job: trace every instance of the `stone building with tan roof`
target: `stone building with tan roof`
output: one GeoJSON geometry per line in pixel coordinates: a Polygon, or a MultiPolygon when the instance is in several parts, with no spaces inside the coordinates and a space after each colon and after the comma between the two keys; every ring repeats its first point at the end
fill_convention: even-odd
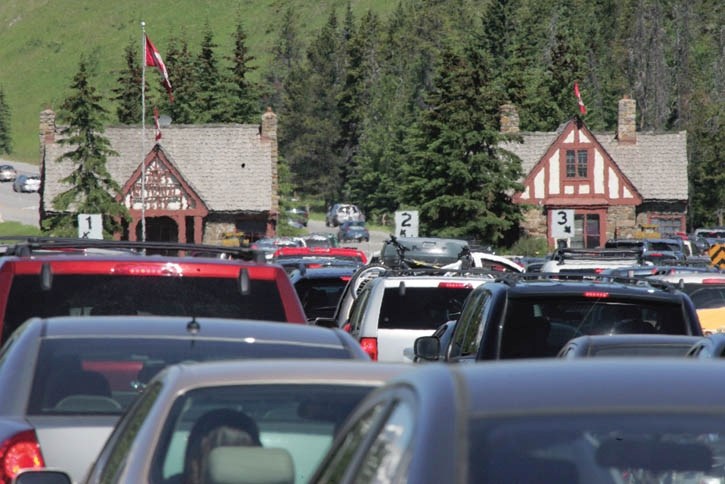
{"type": "MultiPolygon", "coordinates": [[[[119,237],[130,240],[141,240],[144,227],[146,240],[197,243],[217,243],[225,232],[238,231],[257,237],[274,235],[279,211],[278,181],[277,117],[269,108],[259,125],[232,124],[170,125],[162,128],[161,137],[157,142],[154,129],[131,126],[107,127],[102,135],[110,141],[110,148],[118,154],[107,158],[107,168],[112,177],[123,188],[118,196],[131,215],[131,221],[119,237]]],[[[70,160],[56,161],[71,148],[58,144],[63,127],[56,126],[54,111],[46,110],[40,114],[41,174],[40,221],[55,211],[52,202],[55,196],[70,188],[61,181],[74,169],[70,160]]]]}
{"type": "Polygon", "coordinates": [[[645,226],[654,226],[661,235],[685,231],[688,202],[688,178],[687,137],[685,131],[660,133],[636,131],[636,102],[624,96],[619,102],[617,132],[592,132],[579,116],[575,116],[553,132],[519,132],[517,113],[512,105],[502,106],[501,131],[511,133],[519,133],[524,143],[505,143],[502,147],[518,155],[522,161],[524,191],[514,194],[513,200],[524,208],[523,232],[531,236],[546,237],[552,247],[563,237],[570,247],[594,248],[604,245],[607,239],[633,237],[645,226]],[[564,237],[555,226],[564,222],[560,217],[574,214],[574,221],[566,221],[573,230],[564,237]]]}

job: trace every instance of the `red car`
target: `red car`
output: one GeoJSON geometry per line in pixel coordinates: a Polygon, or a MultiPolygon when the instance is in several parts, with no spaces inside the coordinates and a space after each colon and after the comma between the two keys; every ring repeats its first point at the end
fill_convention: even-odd
{"type": "Polygon", "coordinates": [[[298,259],[308,257],[317,259],[324,257],[333,259],[348,260],[363,264],[367,264],[367,257],[363,251],[351,248],[332,247],[328,248],[322,247],[287,247],[277,249],[273,257],[273,261],[280,261],[281,259],[290,258],[298,259]]]}
{"type": "Polygon", "coordinates": [[[109,250],[108,247],[134,247],[133,243],[116,243],[109,241],[79,242],[57,244],[49,251],[47,243],[12,246],[0,260],[0,326],[2,330],[1,344],[26,319],[33,317],[100,315],[159,315],[251,319],[298,323],[306,323],[306,317],[296,292],[285,271],[280,267],[264,263],[211,257],[210,251],[223,250],[226,254],[234,248],[175,244],[186,249],[186,256],[156,255],[142,255],[126,250],[109,250]],[[191,253],[202,255],[194,258],[191,253]]]}

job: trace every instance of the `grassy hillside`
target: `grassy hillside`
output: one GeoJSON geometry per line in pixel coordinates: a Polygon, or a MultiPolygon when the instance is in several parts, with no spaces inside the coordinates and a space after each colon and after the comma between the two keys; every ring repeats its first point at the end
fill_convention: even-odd
{"type": "MultiPolygon", "coordinates": [[[[93,55],[98,59],[96,86],[102,95],[109,96],[119,70],[123,67],[125,46],[137,39],[141,58],[141,21],[146,21],[146,31],[163,56],[171,36],[186,36],[194,53],[198,50],[204,25],[208,22],[214,34],[220,57],[231,52],[231,35],[240,17],[247,33],[249,52],[257,58],[256,64],[262,68],[268,61],[277,32],[278,22],[288,5],[293,5],[298,12],[298,25],[303,36],[319,27],[334,7],[342,18],[347,0],[309,1],[305,0],[153,0],[124,0],[116,2],[96,0],[1,0],[0,5],[0,83],[11,110],[14,152],[10,158],[36,164],[39,158],[38,113],[48,107],[57,109],[69,92],[68,86],[77,70],[80,54],[93,55]]],[[[384,16],[394,8],[395,2],[383,0],[350,0],[357,18],[370,8],[384,16]]]]}

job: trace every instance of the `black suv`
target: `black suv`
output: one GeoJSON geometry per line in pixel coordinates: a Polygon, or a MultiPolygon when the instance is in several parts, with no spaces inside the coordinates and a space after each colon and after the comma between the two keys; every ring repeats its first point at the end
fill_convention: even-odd
{"type": "Polygon", "coordinates": [[[437,336],[419,337],[415,342],[415,353],[417,361],[443,359],[447,361],[472,360],[490,360],[539,357],[555,357],[559,351],[570,339],[582,335],[635,333],[703,335],[693,303],[687,295],[668,284],[652,284],[634,280],[615,281],[595,278],[562,279],[557,273],[536,275],[511,275],[481,285],[472,291],[466,300],[447,348],[441,348],[437,336]]]}

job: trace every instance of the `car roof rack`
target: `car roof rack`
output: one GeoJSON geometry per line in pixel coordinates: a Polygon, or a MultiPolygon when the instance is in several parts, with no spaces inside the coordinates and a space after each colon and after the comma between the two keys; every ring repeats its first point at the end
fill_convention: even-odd
{"type": "Polygon", "coordinates": [[[555,260],[562,264],[566,261],[571,261],[576,260],[580,261],[599,260],[617,260],[636,261],[640,264],[643,260],[643,251],[639,249],[603,248],[589,249],[558,248],[551,254],[551,260],[555,260]]]}
{"type": "Polygon", "coordinates": [[[203,244],[180,243],[176,242],[127,241],[41,236],[0,236],[0,255],[27,257],[34,255],[63,254],[76,254],[80,252],[87,255],[117,254],[122,253],[140,255],[160,254],[171,256],[213,257],[261,262],[265,261],[263,252],[258,250],[240,247],[203,244]]]}
{"type": "Polygon", "coordinates": [[[541,273],[530,273],[514,274],[516,281],[527,281],[531,282],[542,281],[567,281],[594,282],[631,285],[641,287],[648,287],[668,291],[672,291],[676,289],[681,289],[678,285],[671,282],[639,277],[633,277],[581,272],[560,273],[554,272],[549,273],[545,272],[541,273]]]}

